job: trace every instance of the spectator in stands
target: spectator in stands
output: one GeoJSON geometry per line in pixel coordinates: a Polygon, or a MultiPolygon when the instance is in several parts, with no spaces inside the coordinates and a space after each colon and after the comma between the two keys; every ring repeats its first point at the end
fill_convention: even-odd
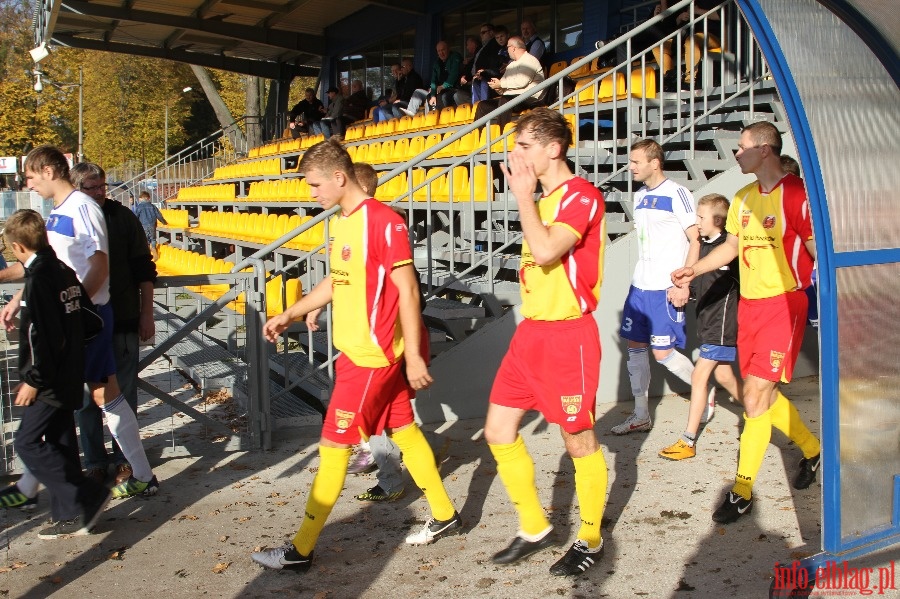
{"type": "Polygon", "coordinates": [[[504,25],[499,25],[495,27],[495,40],[498,46],[498,60],[499,64],[498,69],[498,75],[502,75],[511,58],[507,48],[507,43],[509,39],[509,31],[504,25]]]}
{"type": "Polygon", "coordinates": [[[344,109],[342,119],[344,128],[349,124],[355,121],[367,119],[367,112],[371,106],[371,102],[368,96],[361,80],[356,79],[351,82],[351,94],[344,100],[344,109]]]}
{"type": "MultiPolygon", "coordinates": [[[[495,109],[526,93],[544,80],[543,72],[539,61],[526,50],[524,39],[515,36],[508,39],[507,49],[513,60],[508,64],[504,74],[500,79],[493,78],[487,84],[501,96],[496,99],[479,102],[474,119],[479,119],[495,109]]],[[[516,108],[518,112],[541,105],[541,100],[537,97],[531,97],[516,108]]],[[[510,110],[501,114],[496,120],[502,129],[511,119],[510,110]]]]}
{"type": "Polygon", "coordinates": [[[430,91],[429,103],[433,109],[440,110],[445,107],[454,106],[453,99],[456,87],[460,80],[462,57],[458,52],[450,50],[447,42],[442,40],[437,43],[436,47],[437,59],[433,64],[430,91]]]}
{"type": "Polygon", "coordinates": [[[621,435],[652,430],[652,421],[649,410],[650,354],[671,373],[690,387],[694,367],[689,357],[677,350],[686,346],[684,309],[689,297],[689,288],[673,287],[668,275],[675,269],[696,262],[700,249],[694,198],[689,190],[665,175],[663,148],[651,138],[634,142],[629,158],[630,170],[634,180],[644,184],[634,195],[633,213],[638,240],[638,259],[624,307],[619,335],[627,344],[627,369],[635,404],[633,412],[625,421],[611,429],[614,434],[621,435]]]}
{"type": "MultiPolygon", "coordinates": [[[[684,42],[682,58],[683,62],[680,73],[675,65],[674,46],[674,38],[667,41],[660,47],[658,43],[653,46],[653,53],[661,69],[663,90],[668,91],[673,90],[680,85],[683,89],[689,88],[692,80],[696,78],[698,71],[697,67],[703,56],[703,49],[705,45],[712,49],[720,49],[720,43],[717,37],[711,34],[706,37],[699,25],[692,37],[687,30],[683,35],[684,42]]],[[[687,23],[691,16],[690,11],[684,11],[675,16],[674,25],[671,19],[666,19],[661,30],[664,36],[676,30],[687,23]]],[[[721,3],[717,0],[695,0],[694,5],[694,13],[697,17],[715,8],[721,3]]],[[[670,0],[661,0],[659,4],[654,11],[654,16],[665,10],[676,2],[670,0]]],[[[718,13],[709,16],[709,20],[718,20],[718,13]]],[[[698,87],[699,83],[694,83],[694,88],[698,87]]],[[[659,42],[659,37],[654,41],[659,42]]]]}
{"type": "MultiPolygon", "coordinates": [[[[405,58],[401,60],[401,77],[398,81],[397,86],[397,98],[392,104],[392,110],[394,117],[398,118],[404,114],[403,109],[407,108],[412,98],[416,91],[424,88],[424,82],[420,74],[416,72],[411,58],[405,58]]],[[[421,104],[421,98],[418,103],[421,104]]]]}
{"type": "Polygon", "coordinates": [[[523,322],[517,326],[490,393],[484,436],[497,465],[497,472],[518,515],[518,531],[509,545],[492,556],[494,564],[512,564],[557,543],[535,485],[535,465],[518,430],[527,411],[538,410],[548,422],[558,424],[566,451],[574,466],[574,484],[580,512],[580,524],[575,542],[549,569],[554,576],[580,576],[601,559],[603,548],[601,525],[607,494],[608,468],[593,427],[601,354],[599,331],[592,313],[597,307],[603,272],[605,203],[602,193],[591,183],[572,174],[565,157],[573,136],[563,114],[546,108],[538,108],[518,120],[516,144],[506,164],[499,164],[519,211],[523,235],[520,280],[523,322]],[[533,197],[539,183],[545,194],[537,203],[533,197]]]}
{"type": "Polygon", "coordinates": [[[17,259],[25,265],[26,282],[22,295],[21,327],[29,333],[21,336],[18,369],[20,381],[14,403],[24,408],[15,440],[15,449],[30,473],[50,491],[52,525],[39,531],[39,539],[51,539],[90,533],[111,498],[110,490],[83,475],[79,461],[73,410],[81,403],[84,381],[84,349],[88,317],[93,316],[94,332],[103,325],[95,312],[87,313],[90,301],[72,269],[59,260],[48,242],[43,218],[34,210],[18,210],[6,223],[5,234],[17,259]]]}
{"type": "Polygon", "coordinates": [[[334,135],[339,139],[343,136],[342,122],[341,118],[344,111],[344,99],[337,87],[332,86],[326,92],[329,99],[329,103],[324,117],[317,122],[313,124],[313,131],[317,134],[321,134],[327,139],[334,135]]]}
{"type": "Polygon", "coordinates": [[[139,202],[135,209],[135,214],[143,227],[154,262],[157,258],[157,247],[156,234],[157,222],[167,225],[168,224],[157,207],[150,202],[151,198],[150,193],[146,191],[142,191],[139,195],[139,202]]]}
{"type": "Polygon", "coordinates": [[[373,120],[375,123],[388,120],[395,117],[391,108],[398,97],[398,87],[402,76],[401,63],[395,63],[390,66],[391,76],[393,80],[393,88],[385,91],[385,95],[380,99],[373,115],[373,120]]]}
{"type": "MultiPolygon", "coordinates": [[[[103,331],[85,347],[85,379],[93,399],[103,411],[111,434],[118,439],[127,460],[134,470],[134,475],[127,481],[113,488],[113,497],[120,498],[136,495],[155,495],[160,485],[151,469],[142,445],[136,417],[121,392],[116,375],[112,341],[114,322],[109,289],[108,234],[102,210],[92,199],[74,188],[69,179],[69,165],[60,149],[50,146],[38,146],[26,156],[25,171],[28,188],[53,201],[54,206],[47,221],[47,237],[58,258],[75,271],[104,320],[103,331]]],[[[26,504],[37,495],[38,484],[34,475],[27,471],[16,484],[0,492],[0,504],[10,507],[26,504]]],[[[21,290],[0,312],[0,324],[10,331],[20,307],[21,290]]]]}
{"type": "Polygon", "coordinates": [[[520,31],[521,31],[521,37],[524,41],[526,49],[530,54],[541,62],[546,51],[546,46],[537,33],[535,25],[530,19],[522,20],[520,31]]]}
{"type": "Polygon", "coordinates": [[[315,90],[312,88],[306,88],[305,93],[305,98],[294,106],[289,114],[289,125],[292,137],[296,139],[303,133],[309,133],[311,129],[311,125],[321,119],[325,112],[324,104],[315,96],[315,90]]]}
{"type": "Polygon", "coordinates": [[[474,59],[481,48],[481,42],[477,36],[467,36],[465,46],[465,56],[459,73],[461,73],[456,93],[454,95],[454,103],[458,106],[462,104],[470,104],[472,101],[472,73],[474,65],[474,59]]]}
{"type": "MultiPolygon", "coordinates": [[[[106,175],[100,165],[82,161],[71,168],[70,175],[73,185],[94,200],[102,209],[109,236],[110,301],[112,305],[114,325],[112,340],[118,382],[129,406],[137,414],[139,340],[149,340],[155,337],[153,306],[154,285],[157,273],[142,225],[137,216],[117,201],[106,197],[106,175]]],[[[113,454],[108,457],[105,447],[103,431],[102,412],[93,401],[88,401],[77,414],[84,457],[84,466],[90,476],[96,480],[105,481],[110,461],[115,467],[115,486],[124,483],[133,475],[133,470],[125,458],[117,441],[113,438],[113,454]]]]}
{"type": "Polygon", "coordinates": [[[494,26],[489,23],[483,23],[480,29],[482,45],[474,58],[471,75],[472,79],[472,100],[473,104],[490,97],[491,90],[486,83],[493,75],[500,76],[500,47],[494,36],[494,26]],[[488,76],[481,76],[486,72],[488,76]]]}
{"type": "Polygon", "coordinates": [[[805,489],[815,482],[820,465],[821,443],[804,423],[795,405],[782,392],[779,384],[790,382],[794,366],[799,355],[806,327],[801,324],[807,315],[808,299],[805,290],[810,284],[816,253],[809,205],[803,181],[783,171],[780,156],[782,145],[781,133],[772,123],[760,121],[743,128],[735,157],[743,174],[754,174],[757,179],[736,192],[726,219],[727,240],[701,260],[671,273],[671,283],[684,288],[696,277],[720,268],[739,257],[740,295],[738,314],[738,351],[741,373],[744,378],[743,395],[744,417],[735,483],[711,518],[718,523],[730,523],[752,512],[753,488],[766,454],[774,428],[783,432],[802,452],[798,473],[792,483],[795,489],[805,489]]]}
{"type": "Polygon", "coordinates": [[[305,517],[290,544],[254,552],[251,559],[264,567],[304,572],[310,569],[317,540],[343,488],[353,443],[386,429],[401,450],[405,464],[426,498],[433,514],[421,529],[405,538],[408,545],[425,545],[462,530],[461,519],[445,490],[430,449],[413,416],[411,401],[414,391],[427,388],[432,382],[424,356],[420,354],[421,322],[419,294],[406,223],[388,207],[367,195],[358,185],[350,155],[338,144],[331,141],[315,145],[303,154],[298,171],[304,175],[321,207],[341,209],[332,229],[332,245],[343,250],[331,254],[332,272],[305,296],[265,324],[262,332],[268,341],[276,343],[293,321],[333,301],[335,347],[342,352],[336,363],[337,375],[319,443],[319,464],[305,508],[305,517]],[[382,290],[372,302],[348,283],[352,280],[367,288],[366,281],[382,290]]]}
{"type": "Polygon", "coordinates": [[[455,92],[455,86],[459,83],[462,58],[458,52],[450,51],[447,42],[442,40],[437,43],[436,47],[437,57],[432,66],[430,89],[416,89],[406,109],[401,109],[405,115],[414,116],[427,97],[426,113],[429,108],[439,110],[445,107],[453,106],[453,96],[455,92]]]}

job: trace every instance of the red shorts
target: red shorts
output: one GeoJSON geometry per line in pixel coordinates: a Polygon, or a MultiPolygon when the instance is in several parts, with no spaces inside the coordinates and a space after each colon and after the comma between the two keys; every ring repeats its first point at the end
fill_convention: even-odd
{"type": "Polygon", "coordinates": [[[357,366],[343,354],[336,359],[335,384],[323,425],[322,437],[337,443],[352,445],[359,443],[363,434],[366,438],[380,433],[386,428],[398,428],[412,423],[414,419],[411,400],[415,393],[406,381],[403,371],[404,361],[382,368],[368,368],[357,366]]]}
{"type": "Polygon", "coordinates": [[[539,411],[548,422],[559,424],[564,431],[574,433],[593,428],[595,401],[598,385],[601,353],[598,326],[590,314],[575,320],[557,321],[539,321],[526,319],[517,328],[495,378],[489,402],[506,407],[539,411]]]}
{"type": "Polygon", "coordinates": [[[760,299],[748,299],[741,297],[738,312],[738,339],[737,344],[742,376],[752,375],[769,381],[790,383],[794,366],[800,351],[805,330],[808,305],[808,299],[805,291],[799,290],[770,298],[760,299]]]}

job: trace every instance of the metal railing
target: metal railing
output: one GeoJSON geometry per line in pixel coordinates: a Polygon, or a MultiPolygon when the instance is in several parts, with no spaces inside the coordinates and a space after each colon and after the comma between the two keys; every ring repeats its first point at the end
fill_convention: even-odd
{"type": "MultiPolygon", "coordinates": [[[[711,114],[726,108],[737,98],[746,97],[751,117],[755,109],[754,87],[769,74],[758,47],[734,0],[728,0],[707,14],[696,14],[692,0],[684,0],[572,64],[528,92],[533,95],[556,85],[559,99],[552,106],[578,123],[590,121],[596,134],[583,137],[580,126],[574,127],[575,142],[569,153],[581,173],[599,187],[618,186],[623,191],[633,191],[627,167],[633,136],[654,136],[663,144],[685,134],[691,157],[695,153],[697,130],[711,114]],[[706,83],[700,84],[692,77],[686,88],[650,94],[654,50],[663,51],[672,45],[676,73],[685,71],[686,59],[704,69],[706,83]],[[647,48],[634,50],[634,39],[670,15],[688,11],[690,19],[676,31],[647,48]],[[612,56],[624,46],[626,59],[581,81],[573,92],[565,93],[564,77],[591,66],[599,58],[612,56]],[[716,37],[722,50],[716,52],[703,43],[699,62],[693,49],[684,57],[683,43],[697,34],[716,37]],[[596,140],[600,121],[608,121],[613,133],[611,140],[596,140]],[[600,95],[602,85],[614,91],[607,100],[600,95]],[[590,86],[589,101],[582,100],[586,88],[590,86]],[[710,78],[718,78],[719,85],[711,85],[710,78]],[[624,78],[624,94],[619,82],[624,78]],[[650,115],[656,115],[655,127],[650,115]]],[[[406,189],[389,203],[407,207],[413,247],[424,254],[426,297],[433,297],[469,277],[481,275],[486,287],[482,292],[492,296],[500,267],[511,258],[503,254],[521,241],[521,234],[512,227],[517,206],[502,176],[496,184],[491,169],[497,160],[506,159],[509,131],[494,135],[488,123],[504,111],[513,110],[527,99],[524,95],[456,131],[422,153],[382,175],[380,186],[405,173],[406,189]],[[466,155],[454,157],[416,184],[413,170],[468,134],[485,126],[485,140],[466,155]],[[456,166],[468,167],[468,201],[454,201],[456,166]],[[446,201],[436,202],[431,184],[446,175],[450,196],[446,201]],[[431,241],[438,228],[447,233],[448,245],[440,252],[431,241]],[[488,170],[483,189],[475,189],[475,167],[483,164],[488,170]],[[490,201],[475,201],[477,191],[490,201]],[[437,261],[444,263],[439,273],[437,261]]],[[[329,244],[324,243],[283,266],[287,269],[300,268],[306,273],[305,290],[327,275],[329,244]]],[[[324,221],[326,241],[329,237],[328,221],[338,208],[323,212],[260,249],[234,268],[236,272],[252,259],[262,259],[298,235],[324,221]]],[[[331,373],[332,349],[329,311],[327,361],[316,368],[331,373]]],[[[308,372],[301,376],[308,379],[316,373],[308,372]]],[[[308,365],[314,366],[311,351],[308,365]]]]}

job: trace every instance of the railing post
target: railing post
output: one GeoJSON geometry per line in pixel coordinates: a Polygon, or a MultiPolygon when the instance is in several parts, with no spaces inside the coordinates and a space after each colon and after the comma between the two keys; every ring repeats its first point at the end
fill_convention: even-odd
{"type": "Polygon", "coordinates": [[[248,281],[249,288],[245,290],[246,347],[247,349],[248,383],[249,430],[251,447],[255,449],[271,450],[272,442],[268,347],[262,333],[267,311],[265,294],[266,284],[266,276],[265,265],[261,260],[253,259],[254,277],[248,281]]]}

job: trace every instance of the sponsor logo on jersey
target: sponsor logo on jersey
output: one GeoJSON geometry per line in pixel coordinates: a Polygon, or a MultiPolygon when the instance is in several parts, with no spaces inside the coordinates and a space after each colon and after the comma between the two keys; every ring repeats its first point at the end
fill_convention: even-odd
{"type": "Polygon", "coordinates": [[[668,335],[657,335],[651,336],[651,340],[650,342],[651,346],[667,346],[671,344],[671,337],[668,335]]]}
{"type": "Polygon", "coordinates": [[[335,413],[336,425],[338,429],[344,430],[348,429],[354,419],[355,413],[338,409],[335,413]]]}
{"type": "Polygon", "coordinates": [[[566,414],[573,415],[577,414],[581,411],[583,395],[571,395],[569,396],[561,396],[560,398],[563,410],[566,414]]]}
{"type": "Polygon", "coordinates": [[[774,351],[770,351],[770,364],[772,367],[772,372],[777,372],[780,368],[783,362],[785,355],[783,352],[779,352],[772,350],[774,351]]]}
{"type": "Polygon", "coordinates": [[[581,196],[580,200],[579,200],[581,204],[586,206],[589,205],[591,200],[586,196],[581,196]]]}
{"type": "Polygon", "coordinates": [[[343,261],[349,261],[351,257],[351,247],[348,245],[344,245],[341,252],[341,257],[343,261]]]}
{"type": "Polygon", "coordinates": [[[776,219],[775,215],[767,215],[764,219],[762,224],[765,229],[772,229],[776,223],[776,219]]]}

